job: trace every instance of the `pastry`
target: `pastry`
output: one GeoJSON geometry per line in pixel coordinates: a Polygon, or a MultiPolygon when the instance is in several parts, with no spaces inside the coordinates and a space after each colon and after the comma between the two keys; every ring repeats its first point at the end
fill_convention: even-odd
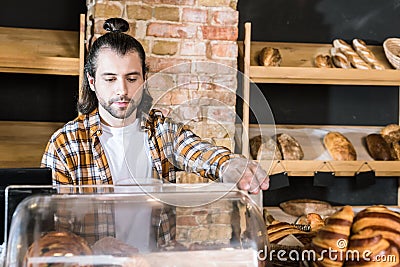
{"type": "Polygon", "coordinates": [[[366,137],[366,141],[367,149],[371,157],[375,160],[392,160],[391,152],[390,150],[390,146],[380,134],[370,134],[366,137]]]}
{"type": "Polygon", "coordinates": [[[270,47],[264,47],[260,52],[258,56],[258,61],[261,66],[280,66],[282,59],[281,55],[278,49],[270,47]]]}
{"type": "Polygon", "coordinates": [[[375,56],[370,49],[369,49],[364,41],[360,39],[353,39],[352,44],[354,49],[358,55],[374,69],[383,70],[386,68],[380,63],[378,61],[375,56]]]}
{"type": "Polygon", "coordinates": [[[351,226],[353,221],[354,215],[353,210],[351,206],[344,206],[341,210],[337,211],[337,212],[326,219],[326,224],[317,231],[315,236],[312,240],[311,247],[315,252],[319,260],[315,263],[319,266],[342,266],[343,264],[344,258],[339,256],[347,251],[347,244],[350,234],[351,226]],[[336,260],[332,257],[327,257],[327,255],[323,255],[327,250],[331,250],[332,256],[336,256],[336,260]]]}
{"type": "Polygon", "coordinates": [[[331,68],[335,67],[333,65],[331,56],[329,55],[318,54],[315,58],[315,60],[314,62],[316,67],[323,68],[331,68]]]}
{"type": "Polygon", "coordinates": [[[285,133],[282,133],[277,135],[277,140],[278,146],[284,160],[300,160],[304,158],[304,154],[302,149],[300,145],[295,138],[285,133]]]}
{"type": "Polygon", "coordinates": [[[333,46],[330,50],[332,61],[336,67],[341,68],[348,69],[352,68],[352,67],[347,57],[337,49],[334,47],[333,46]]]}
{"type": "Polygon", "coordinates": [[[356,152],[352,144],[345,136],[338,132],[330,132],[324,136],[323,141],[324,144],[329,153],[333,159],[334,160],[356,160],[357,158],[356,152]]]}
{"type": "MultiPolygon", "coordinates": [[[[41,237],[37,240],[31,244],[26,253],[24,260],[24,266],[29,267],[33,266],[38,267],[55,266],[64,266],[65,262],[55,263],[43,263],[35,264],[29,263],[29,258],[34,257],[69,256],[67,257],[73,256],[92,255],[92,251],[87,242],[81,237],[71,232],[60,232],[54,231],[46,234],[41,237]]],[[[68,266],[83,266],[78,263],[69,263],[68,266]]],[[[89,265],[83,265],[86,266],[91,266],[89,265]]]]}
{"type": "Polygon", "coordinates": [[[371,66],[367,63],[353,50],[352,46],[345,42],[344,40],[340,39],[335,39],[333,42],[333,46],[345,55],[352,66],[353,67],[359,69],[371,69],[371,66]]]}
{"type": "Polygon", "coordinates": [[[400,252],[400,214],[394,211],[393,211],[382,205],[374,205],[376,206],[371,206],[361,211],[355,216],[354,221],[352,228],[352,232],[357,233],[366,229],[371,229],[382,235],[386,239],[393,245],[397,247],[400,252]]]}
{"type": "Polygon", "coordinates": [[[345,266],[389,266],[399,266],[399,253],[397,249],[393,246],[379,233],[371,229],[366,229],[351,235],[349,246],[349,250],[351,253],[347,254],[345,266]],[[382,260],[384,259],[391,259],[389,260],[382,260]]]}
{"type": "Polygon", "coordinates": [[[253,159],[260,160],[281,160],[282,156],[280,152],[276,142],[271,138],[267,136],[263,136],[259,135],[250,139],[250,153],[253,159]]]}
{"type": "Polygon", "coordinates": [[[325,222],[320,215],[321,214],[315,213],[310,213],[306,215],[307,220],[307,224],[310,225],[311,231],[317,231],[325,225],[325,222]]]}
{"type": "Polygon", "coordinates": [[[272,243],[277,243],[284,238],[289,235],[295,235],[293,236],[303,235],[307,235],[308,233],[299,229],[295,226],[291,224],[286,222],[275,221],[268,225],[267,227],[268,241],[272,243]]]}

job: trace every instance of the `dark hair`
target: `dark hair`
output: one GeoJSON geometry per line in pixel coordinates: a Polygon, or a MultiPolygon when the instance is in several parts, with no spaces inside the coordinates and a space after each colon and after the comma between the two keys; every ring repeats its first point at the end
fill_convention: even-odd
{"type": "MultiPolygon", "coordinates": [[[[88,114],[98,107],[98,100],[95,92],[90,89],[89,82],[86,74],[88,74],[92,77],[94,77],[97,70],[97,62],[99,51],[103,48],[110,48],[120,55],[125,55],[129,52],[137,52],[141,61],[143,77],[146,78],[147,71],[145,53],[143,46],[133,37],[123,32],[129,31],[129,26],[128,22],[121,18],[110,18],[105,21],[103,28],[108,32],[94,41],[87,55],[84,70],[84,74],[81,91],[81,96],[77,104],[78,113],[79,112],[83,114],[88,114]]],[[[140,117],[142,112],[148,112],[152,104],[152,99],[146,87],[144,89],[142,100],[138,107],[137,113],[137,117],[140,117]]]]}

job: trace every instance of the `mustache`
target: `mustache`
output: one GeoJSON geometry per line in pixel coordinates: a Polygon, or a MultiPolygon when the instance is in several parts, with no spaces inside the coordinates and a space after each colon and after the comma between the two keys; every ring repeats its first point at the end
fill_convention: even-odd
{"type": "Polygon", "coordinates": [[[132,99],[124,96],[119,96],[121,97],[115,97],[110,99],[108,102],[111,104],[115,102],[131,102],[132,99]]]}

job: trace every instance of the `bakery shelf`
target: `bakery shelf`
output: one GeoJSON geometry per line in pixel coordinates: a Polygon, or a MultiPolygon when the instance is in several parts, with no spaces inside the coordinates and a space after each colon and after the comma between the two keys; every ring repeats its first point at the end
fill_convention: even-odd
{"type": "Polygon", "coordinates": [[[300,145],[304,153],[304,160],[274,160],[273,162],[265,160],[259,162],[265,169],[269,170],[269,174],[273,174],[285,172],[290,176],[314,176],[316,171],[331,171],[335,173],[335,176],[354,176],[357,172],[374,171],[376,176],[387,177],[400,176],[400,161],[377,161],[372,159],[367,150],[364,139],[368,134],[375,133],[379,133],[383,127],[379,126],[347,126],[325,125],[257,125],[253,124],[249,126],[249,139],[257,135],[262,134],[271,137],[279,133],[286,133],[294,137],[300,145]],[[323,144],[323,138],[329,131],[337,131],[345,135],[353,145],[357,153],[357,161],[333,161],[323,144]]]}
{"type": "Polygon", "coordinates": [[[43,154],[47,143],[53,133],[65,123],[58,122],[41,122],[19,121],[0,121],[0,168],[25,167],[39,167],[41,160],[43,154]]]}
{"type": "MultiPolygon", "coordinates": [[[[400,79],[399,70],[394,69],[387,60],[382,46],[368,46],[370,50],[374,53],[379,62],[385,66],[386,70],[370,70],[352,69],[330,68],[319,68],[315,67],[313,62],[316,55],[321,54],[328,54],[332,44],[298,43],[266,42],[261,42],[251,41],[250,54],[250,63],[248,76],[252,82],[259,83],[274,83],[297,84],[320,84],[353,85],[367,85],[396,86],[400,86],[400,79]],[[263,47],[273,47],[279,49],[282,57],[282,64],[278,67],[270,67],[260,66],[257,62],[257,56],[263,47]]],[[[243,42],[239,42],[239,62],[244,62],[244,46],[243,42]]],[[[244,72],[244,65],[240,66],[241,71],[244,72]]]]}
{"type": "Polygon", "coordinates": [[[78,76],[80,67],[80,35],[79,31],[50,30],[44,29],[12,28],[14,27],[0,27],[0,72],[17,73],[43,74],[64,75],[71,75],[78,76]]]}

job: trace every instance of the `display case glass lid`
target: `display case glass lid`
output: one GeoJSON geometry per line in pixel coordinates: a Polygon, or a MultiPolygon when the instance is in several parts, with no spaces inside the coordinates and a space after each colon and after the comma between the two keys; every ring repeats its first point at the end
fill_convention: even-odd
{"type": "Polygon", "coordinates": [[[207,186],[170,184],[147,184],[139,186],[104,186],[60,187],[57,194],[39,194],[28,197],[19,204],[13,216],[7,245],[6,266],[58,266],[197,266],[260,266],[260,252],[268,246],[265,225],[260,209],[247,194],[226,185],[216,184],[207,186]]]}

